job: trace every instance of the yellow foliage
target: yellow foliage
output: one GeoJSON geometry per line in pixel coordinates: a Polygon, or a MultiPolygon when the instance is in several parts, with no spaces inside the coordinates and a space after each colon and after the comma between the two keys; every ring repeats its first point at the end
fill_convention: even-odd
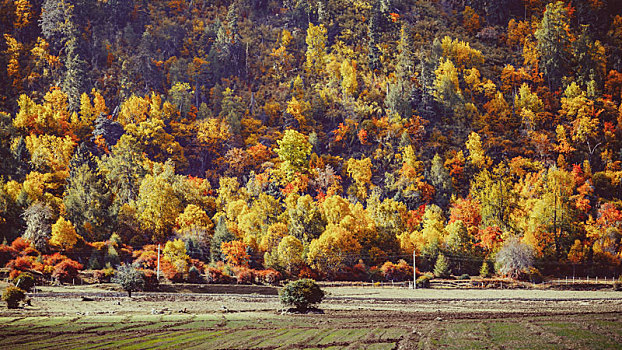
{"type": "Polygon", "coordinates": [[[165,246],[162,253],[163,255],[163,259],[167,260],[175,267],[177,271],[184,274],[188,272],[189,266],[188,261],[190,260],[185,247],[185,243],[180,239],[176,239],[173,241],[168,241],[165,246]]]}
{"type": "Polygon", "coordinates": [[[307,47],[305,67],[307,71],[310,75],[319,74],[324,71],[326,49],[327,31],[323,24],[317,26],[312,23],[309,23],[306,40],[307,47]]]}
{"type": "Polygon", "coordinates": [[[357,63],[354,61],[350,62],[349,60],[344,60],[341,65],[340,70],[342,80],[341,85],[345,96],[354,96],[358,89],[357,75],[355,67],[357,63]]]}
{"type": "Polygon", "coordinates": [[[307,263],[312,267],[328,274],[335,273],[343,266],[349,262],[358,258],[361,246],[352,233],[337,225],[329,224],[326,229],[319,238],[312,241],[309,247],[309,251],[307,255],[307,263]]]}
{"type": "Polygon", "coordinates": [[[27,148],[31,155],[31,164],[37,169],[44,172],[67,171],[76,143],[69,136],[59,137],[52,135],[28,135],[25,140],[27,148]]]}
{"type": "Polygon", "coordinates": [[[449,59],[456,64],[456,66],[462,70],[468,67],[473,67],[481,65],[484,61],[484,57],[481,52],[481,51],[471,48],[469,43],[456,39],[452,40],[449,36],[445,36],[441,41],[441,45],[443,52],[443,56],[449,60],[449,59]]]}
{"type": "Polygon", "coordinates": [[[63,250],[68,250],[72,249],[77,242],[78,236],[72,223],[61,216],[52,226],[52,230],[51,237],[49,241],[50,244],[59,247],[63,250]]]}
{"type": "Polygon", "coordinates": [[[31,8],[32,6],[28,0],[15,0],[15,19],[14,24],[15,28],[20,29],[25,27],[29,25],[31,21],[31,15],[32,17],[31,8]]]}
{"type": "Polygon", "coordinates": [[[481,169],[486,168],[490,166],[491,162],[490,158],[486,156],[484,151],[482,145],[480,137],[477,133],[473,132],[469,135],[466,145],[469,152],[468,160],[477,167],[481,169]]]}
{"type": "Polygon", "coordinates": [[[207,213],[198,206],[193,204],[189,204],[185,209],[176,219],[176,223],[180,231],[187,231],[195,228],[198,229],[203,229],[209,232],[213,229],[214,225],[207,213]]]}
{"type": "Polygon", "coordinates": [[[259,245],[259,249],[263,252],[271,251],[277,247],[283,237],[287,236],[288,230],[287,224],[279,223],[275,223],[270,225],[266,234],[263,236],[259,245]]]}
{"type": "Polygon", "coordinates": [[[277,252],[277,256],[278,262],[288,273],[292,273],[296,267],[300,266],[304,261],[302,255],[304,248],[302,242],[295,237],[290,235],[288,235],[282,239],[278,245],[277,252]]]}

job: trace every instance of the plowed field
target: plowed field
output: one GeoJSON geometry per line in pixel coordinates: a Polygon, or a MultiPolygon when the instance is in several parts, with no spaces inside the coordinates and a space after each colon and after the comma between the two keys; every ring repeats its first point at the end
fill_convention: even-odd
{"type": "Polygon", "coordinates": [[[324,314],[293,315],[281,313],[277,297],[270,294],[226,294],[226,287],[219,294],[175,293],[137,293],[131,300],[119,293],[93,288],[47,288],[32,298],[32,305],[18,310],[7,310],[5,306],[0,307],[0,349],[98,349],[102,348],[129,349],[163,348],[188,349],[484,349],[622,349],[622,293],[608,292],[528,291],[412,290],[392,288],[326,288],[330,295],[321,306],[324,314]],[[84,295],[93,301],[81,301],[84,295]]]}

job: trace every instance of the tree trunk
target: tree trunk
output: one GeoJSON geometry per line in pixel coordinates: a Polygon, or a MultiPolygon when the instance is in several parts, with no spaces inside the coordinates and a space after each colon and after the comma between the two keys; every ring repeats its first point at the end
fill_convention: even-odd
{"type": "Polygon", "coordinates": [[[128,292],[128,297],[131,298],[131,294],[133,292],[130,290],[126,291],[128,292]]]}

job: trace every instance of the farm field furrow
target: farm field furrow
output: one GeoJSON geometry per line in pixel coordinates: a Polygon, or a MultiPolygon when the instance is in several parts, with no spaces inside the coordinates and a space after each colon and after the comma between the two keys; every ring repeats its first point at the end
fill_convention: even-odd
{"type": "Polygon", "coordinates": [[[409,291],[400,289],[326,288],[331,298],[322,306],[323,314],[283,314],[275,297],[253,299],[253,295],[239,296],[197,294],[192,296],[151,293],[134,297],[108,297],[87,302],[81,301],[79,292],[32,298],[32,305],[16,310],[0,307],[0,349],[255,349],[264,350],[287,349],[503,349],[622,349],[622,299],[618,293],[604,292],[565,292],[543,293],[539,291],[486,291],[481,298],[475,298],[475,294],[462,291],[409,291]],[[425,295],[423,299],[413,298],[416,294],[425,295]],[[538,296],[527,300],[526,295],[538,296]]]}

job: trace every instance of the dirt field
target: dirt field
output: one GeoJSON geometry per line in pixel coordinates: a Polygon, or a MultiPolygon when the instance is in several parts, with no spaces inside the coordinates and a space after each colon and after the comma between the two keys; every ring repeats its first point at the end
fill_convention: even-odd
{"type": "Polygon", "coordinates": [[[261,349],[482,349],[622,349],[622,293],[609,291],[495,290],[412,290],[397,288],[327,287],[328,296],[321,307],[325,314],[292,315],[282,313],[273,289],[248,289],[249,294],[240,294],[240,289],[233,286],[213,287],[212,293],[137,293],[131,299],[106,287],[51,287],[41,288],[28,307],[12,311],[0,306],[0,349],[111,348],[143,349],[148,348],[261,349]],[[82,301],[83,296],[94,301],[82,301]]]}

